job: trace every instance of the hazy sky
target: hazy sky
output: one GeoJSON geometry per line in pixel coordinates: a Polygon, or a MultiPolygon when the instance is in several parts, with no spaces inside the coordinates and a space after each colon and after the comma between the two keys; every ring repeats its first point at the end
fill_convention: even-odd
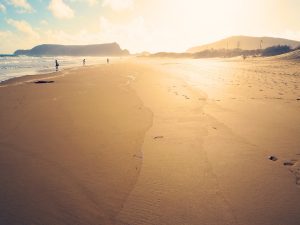
{"type": "Polygon", "coordinates": [[[196,45],[203,44],[233,35],[270,36],[282,37],[300,40],[300,0],[0,0],[0,53],[10,53],[17,49],[26,49],[42,43],[81,44],[103,43],[110,42],[118,42],[122,48],[126,48],[133,52],[148,51],[152,52],[159,51],[184,51],[188,48],[196,45]]]}

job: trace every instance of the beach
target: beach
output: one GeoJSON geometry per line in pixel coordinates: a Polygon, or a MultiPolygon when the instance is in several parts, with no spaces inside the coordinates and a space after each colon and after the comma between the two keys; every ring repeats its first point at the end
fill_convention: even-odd
{"type": "Polygon", "coordinates": [[[0,147],[1,151],[0,224],[62,224],[124,224],[128,225],[153,224],[250,225],[299,224],[300,218],[300,85],[299,62],[290,60],[238,59],[152,59],[131,57],[110,64],[96,65],[66,70],[56,73],[18,78],[3,83],[0,87],[0,147]],[[55,82],[51,83],[33,83],[38,80],[55,82]]]}

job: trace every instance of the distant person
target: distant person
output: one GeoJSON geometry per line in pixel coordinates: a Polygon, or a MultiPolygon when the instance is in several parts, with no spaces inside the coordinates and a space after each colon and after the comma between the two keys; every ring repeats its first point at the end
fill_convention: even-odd
{"type": "Polygon", "coordinates": [[[84,60],[83,58],[83,66],[85,66],[86,62],[85,58],[84,60]]]}
{"type": "Polygon", "coordinates": [[[109,58],[107,58],[107,64],[109,64],[109,58]]]}
{"type": "Polygon", "coordinates": [[[57,60],[55,60],[55,63],[56,71],[58,71],[59,64],[57,60]]]}

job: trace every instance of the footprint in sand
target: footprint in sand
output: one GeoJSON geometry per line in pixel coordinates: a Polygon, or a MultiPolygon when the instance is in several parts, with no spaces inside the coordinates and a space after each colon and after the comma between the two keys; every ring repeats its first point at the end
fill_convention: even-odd
{"type": "Polygon", "coordinates": [[[187,95],[183,95],[182,96],[186,98],[184,99],[190,99],[187,95]]]}
{"type": "Polygon", "coordinates": [[[163,136],[157,136],[153,137],[153,139],[161,139],[165,137],[163,136]]]}
{"type": "Polygon", "coordinates": [[[132,157],[139,159],[143,159],[143,153],[141,152],[137,154],[132,155],[134,156],[132,157]]]}
{"type": "Polygon", "coordinates": [[[300,187],[300,162],[297,161],[299,160],[293,159],[289,160],[285,160],[283,163],[284,166],[288,167],[288,169],[295,177],[295,181],[296,185],[299,185],[300,187]]]}
{"type": "Polygon", "coordinates": [[[284,166],[294,166],[297,161],[298,160],[293,159],[291,160],[285,160],[283,163],[284,166]]]}

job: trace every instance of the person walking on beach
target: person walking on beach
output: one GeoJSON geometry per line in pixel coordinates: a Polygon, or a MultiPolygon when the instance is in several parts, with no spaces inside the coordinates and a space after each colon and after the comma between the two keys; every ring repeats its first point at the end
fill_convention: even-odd
{"type": "Polygon", "coordinates": [[[83,66],[85,66],[86,61],[87,60],[83,59],[83,66]]]}
{"type": "Polygon", "coordinates": [[[57,60],[55,60],[55,63],[56,71],[58,71],[59,64],[57,60]]]}
{"type": "Polygon", "coordinates": [[[109,64],[109,58],[107,58],[107,64],[109,64]]]}

